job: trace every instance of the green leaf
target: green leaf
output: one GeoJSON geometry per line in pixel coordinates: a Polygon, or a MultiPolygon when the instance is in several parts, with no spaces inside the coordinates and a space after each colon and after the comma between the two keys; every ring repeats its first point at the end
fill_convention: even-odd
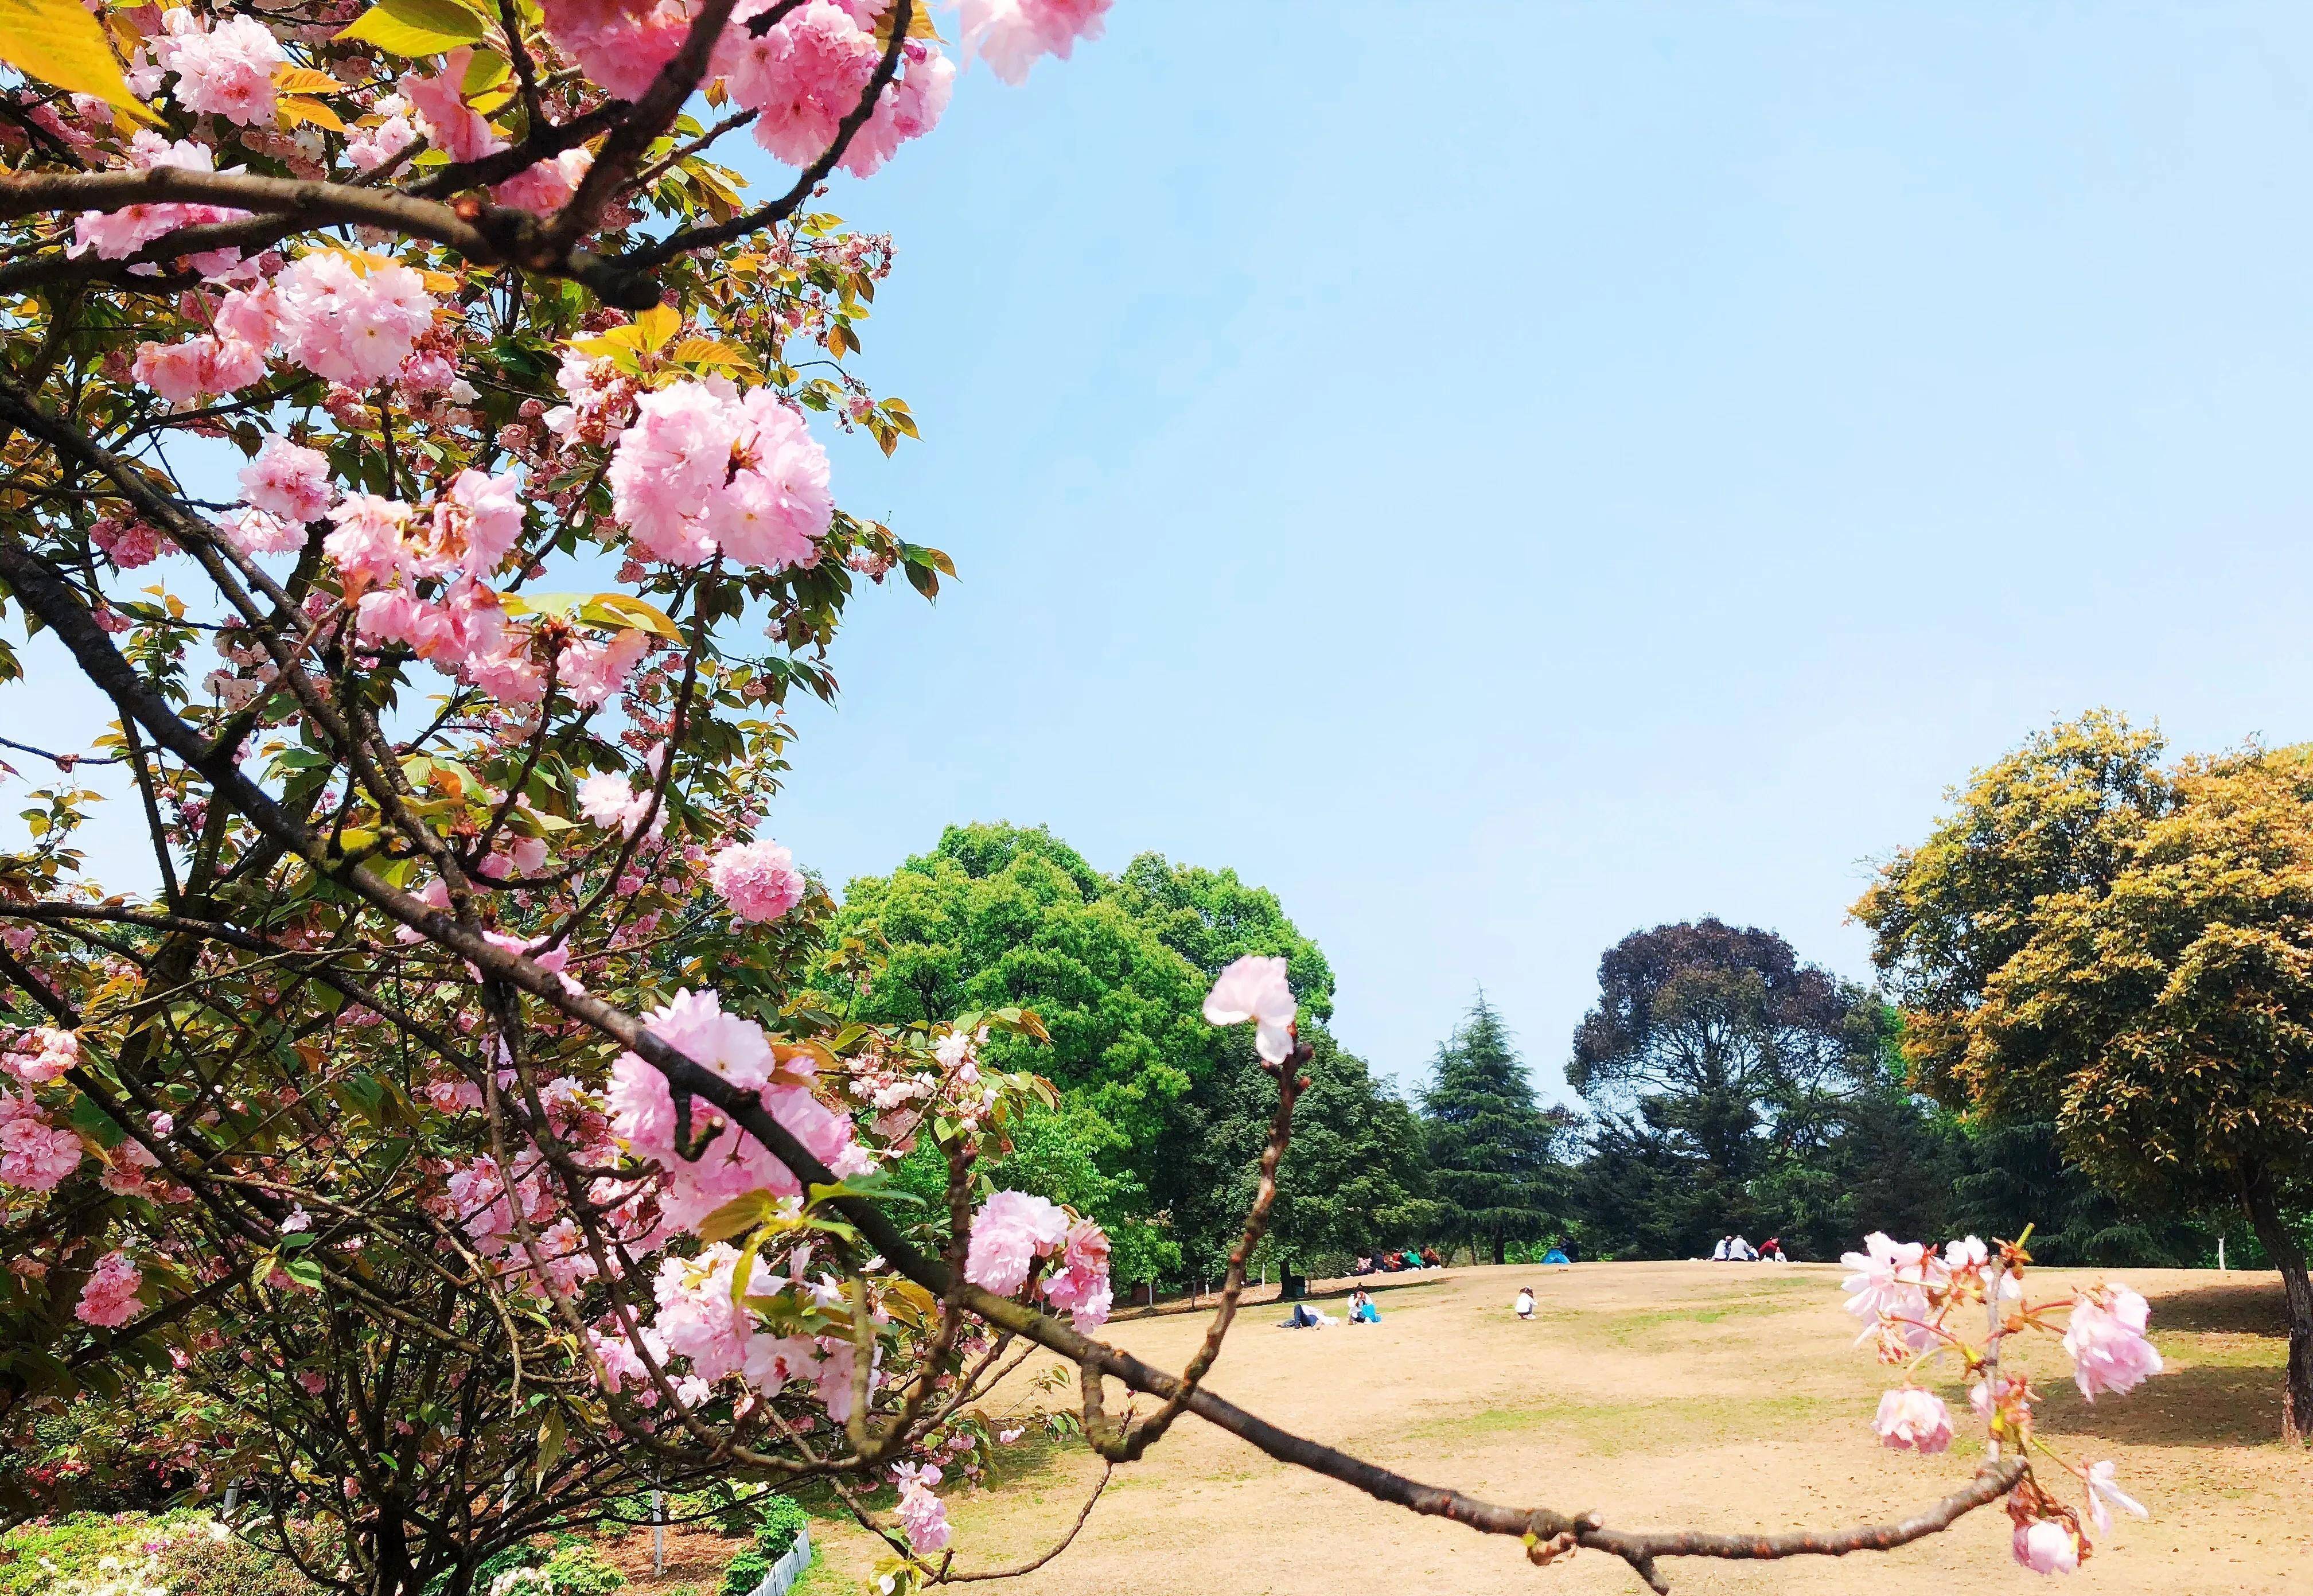
{"type": "Polygon", "coordinates": [[[356,40],[373,44],[393,54],[414,59],[447,53],[462,46],[479,43],[488,32],[481,17],[453,0],[381,0],[335,37],[341,40],[356,40]]]}
{"type": "Polygon", "coordinates": [[[301,1256],[285,1260],[281,1265],[282,1272],[300,1286],[318,1292],[323,1283],[321,1266],[317,1260],[301,1256]]]}
{"type": "Polygon", "coordinates": [[[702,1240],[709,1243],[723,1240],[775,1219],[778,1201],[770,1192],[755,1191],[728,1201],[708,1214],[699,1226],[698,1232],[702,1240]]]}
{"type": "Polygon", "coordinates": [[[69,1115],[69,1122],[74,1129],[107,1150],[118,1148],[126,1138],[125,1131],[94,1099],[80,1094],[74,1100],[69,1115]]]}
{"type": "Polygon", "coordinates": [[[102,23],[76,0],[0,0],[0,59],[28,75],[72,93],[93,95],[142,120],[157,124],[160,119],[132,94],[104,34],[102,23]]]}
{"type": "Polygon", "coordinates": [[[848,1198],[885,1202],[900,1202],[923,1206],[926,1201],[919,1195],[893,1187],[889,1172],[877,1171],[849,1177],[831,1185],[814,1184],[808,1188],[807,1205],[815,1207],[824,1203],[848,1198]]]}

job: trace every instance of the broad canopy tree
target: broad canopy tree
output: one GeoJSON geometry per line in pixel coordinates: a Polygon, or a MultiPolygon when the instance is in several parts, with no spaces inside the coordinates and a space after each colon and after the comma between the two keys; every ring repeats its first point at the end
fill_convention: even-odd
{"type": "MultiPolygon", "coordinates": [[[[1876,1080],[1881,1031],[1876,1007],[1865,993],[1799,957],[1781,935],[1706,918],[1631,933],[1605,953],[1599,966],[1599,1001],[1577,1030],[1566,1074],[1572,1089],[1604,1109],[1596,1139],[1612,1170],[1624,1170],[1646,1188],[1600,1196],[1621,1206],[1668,1256],[1699,1257],[1728,1230],[1785,1221],[1754,1186],[1779,1163],[1789,1187],[1791,1160],[1829,1162],[1817,1155],[1848,1127],[1850,1097],[1876,1080]]],[[[1874,1229],[1902,1222],[1892,1214],[1872,1223],[1874,1229]]]]}
{"type": "Polygon", "coordinates": [[[2066,1153],[2110,1189],[2177,1210],[2229,1205],[2244,1214],[2283,1277],[2291,1336],[2282,1425],[2292,1437],[2313,1431],[2313,1305],[2300,1224],[2313,1183],[2313,747],[2258,749],[2160,765],[2161,739],[2106,713],[2054,727],[1969,780],[1925,844],[1895,856],[1856,907],[1911,1018],[1905,1051],[1924,1079],[1996,1120],[2053,1119],[2066,1153]]]}

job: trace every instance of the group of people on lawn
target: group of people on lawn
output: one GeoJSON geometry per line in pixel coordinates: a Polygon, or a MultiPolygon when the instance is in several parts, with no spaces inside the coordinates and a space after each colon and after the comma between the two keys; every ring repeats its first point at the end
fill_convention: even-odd
{"type": "Polygon", "coordinates": [[[1417,1250],[1410,1247],[1395,1252],[1385,1252],[1377,1257],[1358,1257],[1350,1274],[1353,1276],[1363,1276],[1379,1273],[1391,1273],[1442,1267],[1444,1260],[1434,1246],[1417,1250]]]}
{"type": "Polygon", "coordinates": [[[1761,1261],[1789,1262],[1778,1238],[1771,1238],[1761,1247],[1755,1248],[1740,1234],[1723,1237],[1716,1245],[1712,1254],[1712,1261],[1761,1261]]]}
{"type": "MultiPolygon", "coordinates": [[[[1347,1322],[1352,1325],[1379,1323],[1380,1316],[1368,1293],[1362,1287],[1352,1290],[1348,1305],[1347,1322]]],[[[1340,1321],[1325,1312],[1297,1301],[1288,1320],[1280,1322],[1280,1327],[1325,1327],[1340,1321]]]]}

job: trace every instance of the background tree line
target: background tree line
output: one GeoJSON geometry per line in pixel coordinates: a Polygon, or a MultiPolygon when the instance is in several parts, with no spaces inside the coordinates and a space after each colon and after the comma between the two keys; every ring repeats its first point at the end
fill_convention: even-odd
{"type": "MultiPolygon", "coordinates": [[[[832,929],[822,1003],[840,1015],[888,1022],[1004,1003],[1034,1006],[1052,1034],[1050,1047],[998,1038],[990,1052],[1003,1067],[1033,1066],[1061,1088],[1060,1107],[1019,1125],[996,1177],[1095,1212],[1117,1239],[1120,1279],[1172,1289],[1218,1277],[1249,1197],[1273,1094],[1244,1034],[1205,1027],[1197,1002],[1214,973],[1244,953],[1286,956],[1316,1051],[1265,1257],[1271,1266],[1324,1272],[1382,1249],[1418,1244],[1494,1261],[1530,1258],[1556,1243],[1589,1260],[1700,1257],[1727,1232],[1779,1237],[1794,1257],[1833,1259],[1872,1229],[1921,1236],[2034,1232],[2036,1254],[2052,1264],[2188,1264],[2212,1257],[2221,1230],[2241,1262],[2262,1257],[2247,1230],[2208,1211],[2115,1197],[2065,1152],[2054,1107],[1983,1114],[1916,1089],[1906,1018],[1887,998],[1806,962],[1776,933],[1705,919],[1632,932],[1601,957],[1598,1001],[1571,1038],[1563,1069],[1584,1110],[1543,1105],[1511,1028],[1482,993],[1438,1051],[1412,1102],[1331,1036],[1331,966],[1272,895],[1234,874],[1143,854],[1110,877],[1042,827],[950,826],[934,849],[884,876],[851,882],[832,929]]],[[[932,1195],[937,1173],[907,1170],[932,1195]]]]}

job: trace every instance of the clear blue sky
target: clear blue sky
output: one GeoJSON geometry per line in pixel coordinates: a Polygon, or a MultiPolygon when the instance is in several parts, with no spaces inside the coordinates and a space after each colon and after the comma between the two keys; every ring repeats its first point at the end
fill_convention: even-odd
{"type": "Polygon", "coordinates": [[[1332,959],[1344,1040],[1409,1085],[1482,982],[1552,1092],[1604,948],[1631,929],[1705,913],[1780,929],[1807,957],[1865,977],[1864,939],[1843,918],[1874,858],[1923,833],[1947,786],[2053,717],[2109,703],[2195,747],[2310,736],[2313,287],[2313,12],[2300,4],[1458,4],[1118,0],[1106,38],[1013,91],[969,73],[942,129],[831,203],[898,242],[860,371],[913,405],[927,439],[888,463],[865,444],[837,445],[841,498],[954,554],[964,578],[929,609],[903,589],[862,602],[837,652],[841,708],[804,711],[796,778],[770,828],[836,885],[927,848],[949,820],[1043,821],[1107,869],[1148,848],[1269,885],[1332,959]]]}

